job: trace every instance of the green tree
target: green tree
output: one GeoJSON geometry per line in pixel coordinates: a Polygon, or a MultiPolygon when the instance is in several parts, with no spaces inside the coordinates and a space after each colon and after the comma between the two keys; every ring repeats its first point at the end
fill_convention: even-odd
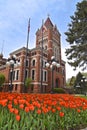
{"type": "Polygon", "coordinates": [[[76,92],[78,93],[82,93],[82,86],[81,81],[83,76],[81,72],[79,72],[76,77],[75,83],[74,86],[76,92]]]}
{"type": "Polygon", "coordinates": [[[70,79],[71,78],[67,79],[66,83],[66,87],[69,88],[70,87],[69,82],[70,84],[70,79]]]}
{"type": "Polygon", "coordinates": [[[68,88],[72,88],[73,87],[75,83],[76,77],[73,76],[67,80],[66,83],[66,87],[68,88]]]}
{"type": "Polygon", "coordinates": [[[29,86],[30,88],[31,86],[32,79],[29,77],[30,78],[26,78],[25,83],[26,89],[26,93],[29,86]]]}
{"type": "Polygon", "coordinates": [[[82,76],[83,76],[81,72],[79,72],[76,77],[75,84],[75,86],[80,85],[81,87],[81,82],[82,76]]]}
{"type": "Polygon", "coordinates": [[[72,76],[70,80],[70,83],[69,83],[71,87],[73,87],[75,83],[76,78],[73,76],[72,76]]]}
{"type": "Polygon", "coordinates": [[[87,72],[84,73],[83,71],[82,74],[82,75],[86,77],[87,79],[87,72]]]}
{"type": "Polygon", "coordinates": [[[3,83],[4,85],[5,80],[5,76],[4,75],[0,73],[0,91],[2,88],[3,83]]]}
{"type": "Polygon", "coordinates": [[[69,31],[65,32],[66,37],[67,35],[66,41],[69,43],[70,47],[66,49],[66,53],[65,51],[68,61],[68,63],[76,69],[78,66],[82,68],[82,70],[85,70],[87,67],[87,0],[83,0],[82,2],[78,2],[76,6],[76,10],[73,16],[71,16],[71,23],[68,24],[68,30],[69,31]]]}

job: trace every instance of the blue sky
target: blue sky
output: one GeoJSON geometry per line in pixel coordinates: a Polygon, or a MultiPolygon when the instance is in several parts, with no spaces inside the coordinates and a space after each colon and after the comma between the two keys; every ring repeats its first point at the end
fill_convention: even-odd
{"type": "MultiPolygon", "coordinates": [[[[42,18],[45,21],[49,13],[50,17],[51,21],[52,19],[53,24],[56,24],[58,29],[61,34],[61,38],[62,54],[62,59],[63,59],[67,62],[64,52],[68,45],[68,44],[65,39],[66,39],[66,35],[65,37],[64,32],[66,32],[68,28],[67,26],[70,21],[71,21],[70,16],[73,15],[76,9],[76,6],[77,2],[81,2],[81,0],[41,0],[0,0],[0,52],[2,52],[3,50],[4,56],[4,57],[8,57],[10,52],[11,52],[21,47],[26,46],[28,20],[30,16],[31,19],[30,24],[30,33],[29,44],[29,48],[31,48],[35,47],[35,34],[38,28],[40,28],[40,27],[42,23],[42,18]]],[[[66,78],[68,78],[72,76],[77,74],[79,70],[75,72],[73,70],[67,63],[66,66],[66,78]]]]}

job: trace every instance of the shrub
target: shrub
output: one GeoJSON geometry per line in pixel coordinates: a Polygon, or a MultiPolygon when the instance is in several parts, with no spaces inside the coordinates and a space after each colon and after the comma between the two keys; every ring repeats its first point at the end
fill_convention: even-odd
{"type": "Polygon", "coordinates": [[[5,81],[5,76],[4,75],[0,73],[0,88],[2,86],[5,81]]]}
{"type": "Polygon", "coordinates": [[[55,93],[66,93],[66,91],[62,88],[54,88],[53,91],[55,93]]]}

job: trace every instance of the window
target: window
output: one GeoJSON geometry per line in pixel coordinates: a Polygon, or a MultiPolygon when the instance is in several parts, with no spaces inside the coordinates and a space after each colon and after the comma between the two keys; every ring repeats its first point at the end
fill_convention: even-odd
{"type": "Polygon", "coordinates": [[[26,70],[25,73],[25,78],[28,78],[28,70],[26,70]]]}
{"type": "Polygon", "coordinates": [[[35,66],[35,58],[32,62],[32,66],[35,66]]]}
{"type": "Polygon", "coordinates": [[[16,73],[16,80],[20,79],[19,78],[19,70],[17,70],[16,73]]]}
{"type": "Polygon", "coordinates": [[[32,80],[35,80],[35,70],[32,70],[32,80]]]}
{"type": "Polygon", "coordinates": [[[31,61],[31,66],[33,66],[33,68],[36,64],[36,58],[33,58],[31,61]]]}
{"type": "Polygon", "coordinates": [[[11,80],[15,80],[15,71],[10,71],[9,79],[11,80]]]}
{"type": "Polygon", "coordinates": [[[44,81],[47,81],[47,71],[45,71],[44,74],[44,81]]]}
{"type": "Polygon", "coordinates": [[[17,88],[18,84],[16,84],[15,87],[15,91],[17,91],[17,88]]]}
{"type": "Polygon", "coordinates": [[[45,60],[43,60],[42,65],[43,67],[47,67],[46,66],[47,61],[45,60]]]}
{"type": "Polygon", "coordinates": [[[30,66],[29,65],[29,60],[26,60],[26,67],[30,66]]]}
{"type": "Polygon", "coordinates": [[[11,79],[15,80],[15,72],[14,70],[12,76],[13,78],[11,79]]]}
{"type": "Polygon", "coordinates": [[[47,79],[47,71],[45,70],[43,70],[43,81],[45,81],[46,83],[47,79]]]}
{"type": "Polygon", "coordinates": [[[29,60],[26,60],[26,65],[28,68],[29,64],[29,60]]]}

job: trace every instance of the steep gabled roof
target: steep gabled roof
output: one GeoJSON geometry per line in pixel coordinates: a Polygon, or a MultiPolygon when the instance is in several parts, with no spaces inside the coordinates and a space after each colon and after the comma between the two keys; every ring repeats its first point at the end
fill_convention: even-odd
{"type": "Polygon", "coordinates": [[[53,23],[51,21],[49,17],[48,17],[45,22],[44,24],[47,28],[52,27],[53,27],[53,23]]]}
{"type": "MultiPolygon", "coordinates": [[[[53,30],[54,26],[52,22],[48,16],[47,18],[43,24],[43,30],[48,31],[46,30],[50,28],[51,30],[52,28],[53,30]]],[[[36,34],[39,34],[37,35],[41,34],[42,29],[42,25],[41,28],[37,30],[36,34]]]]}

